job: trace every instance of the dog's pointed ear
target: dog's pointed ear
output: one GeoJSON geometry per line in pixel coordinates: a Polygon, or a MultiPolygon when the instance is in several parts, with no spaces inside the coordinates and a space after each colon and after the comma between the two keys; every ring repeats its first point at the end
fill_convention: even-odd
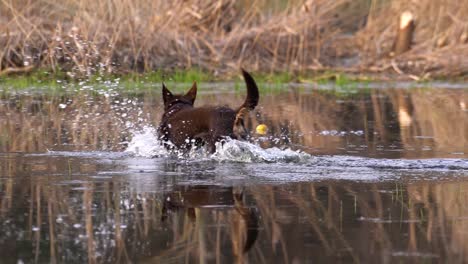
{"type": "Polygon", "coordinates": [[[192,88],[185,94],[185,97],[191,101],[193,106],[197,93],[197,86],[196,82],[193,82],[192,88]]]}
{"type": "Polygon", "coordinates": [[[162,92],[163,100],[165,105],[170,102],[173,96],[173,95],[167,88],[163,82],[162,85],[162,92]]]}

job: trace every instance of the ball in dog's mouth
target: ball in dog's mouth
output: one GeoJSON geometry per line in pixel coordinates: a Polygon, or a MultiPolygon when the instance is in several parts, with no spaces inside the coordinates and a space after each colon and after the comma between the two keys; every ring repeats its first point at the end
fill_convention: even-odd
{"type": "Polygon", "coordinates": [[[265,135],[267,133],[268,127],[264,124],[259,124],[256,128],[256,133],[260,135],[265,135]]]}

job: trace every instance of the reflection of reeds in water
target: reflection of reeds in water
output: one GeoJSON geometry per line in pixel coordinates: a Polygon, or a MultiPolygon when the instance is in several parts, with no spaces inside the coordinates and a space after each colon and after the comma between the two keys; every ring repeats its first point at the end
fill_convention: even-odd
{"type": "Polygon", "coordinates": [[[53,262],[74,261],[94,263],[108,262],[123,263],[134,261],[151,263],[158,262],[239,262],[270,263],[274,260],[287,263],[302,260],[328,261],[333,260],[373,263],[399,259],[391,254],[401,252],[432,254],[451,263],[464,261],[465,244],[464,223],[467,212],[466,204],[465,183],[438,183],[427,182],[397,183],[318,182],[270,186],[264,185],[244,187],[245,194],[239,212],[236,199],[230,198],[236,191],[226,187],[198,187],[201,191],[193,191],[196,186],[178,186],[176,178],[160,192],[143,192],[135,190],[120,177],[101,180],[95,180],[85,175],[97,175],[97,166],[79,166],[92,161],[78,160],[71,163],[74,174],[68,175],[67,165],[62,165],[53,171],[33,164],[41,163],[41,159],[35,159],[8,174],[4,169],[7,162],[14,166],[17,160],[6,161],[2,159],[0,166],[2,175],[8,175],[8,180],[0,179],[0,220],[5,223],[16,223],[7,230],[8,224],[0,227],[3,238],[8,233],[25,233],[22,243],[31,243],[34,247],[30,251],[17,246],[14,250],[31,252],[24,256],[43,262],[53,262]],[[247,209],[257,210],[259,231],[258,237],[250,250],[243,254],[248,225],[243,216],[247,209]],[[165,211],[164,205],[169,199],[172,203],[171,209],[165,211]],[[23,214],[27,212],[26,221],[20,222],[23,214]]]}
{"type": "MultiPolygon", "coordinates": [[[[243,215],[243,205],[236,206],[233,199],[225,206],[222,202],[218,210],[204,209],[199,206],[219,203],[216,187],[212,192],[206,192],[211,198],[200,203],[196,201],[197,193],[187,196],[193,198],[181,201],[188,204],[168,213],[164,221],[162,206],[168,196],[160,193],[137,193],[118,181],[93,182],[83,175],[87,173],[93,175],[96,171],[89,170],[94,166],[87,166],[86,173],[74,170],[74,175],[68,175],[66,165],[58,170],[66,173],[62,176],[50,176],[57,175],[57,170],[53,173],[44,168],[34,171],[37,166],[32,165],[18,170],[9,176],[14,183],[10,184],[6,181],[0,181],[0,219],[13,219],[14,227],[5,230],[6,226],[1,227],[3,236],[7,233],[22,233],[24,228],[27,235],[23,239],[25,243],[32,243],[31,258],[38,262],[44,261],[53,263],[66,261],[96,263],[106,262],[127,263],[131,260],[171,261],[187,259],[208,261],[216,254],[216,259],[223,260],[230,256],[234,256],[240,260],[245,256],[243,251],[247,238],[241,233],[246,233],[249,226],[243,215]],[[16,222],[18,216],[24,216],[27,212],[28,221],[22,225],[16,222]],[[25,173],[39,173],[35,177],[22,178],[25,173]],[[230,238],[230,226],[238,235],[230,238]],[[212,224],[216,225],[216,235],[212,236],[212,224]],[[233,248],[227,250],[231,243],[233,248]]],[[[181,191],[174,191],[170,195],[174,197],[181,195],[181,191]]],[[[85,161],[79,161],[71,165],[75,168],[85,161]]],[[[14,251],[23,252],[23,248],[17,247],[14,251]]],[[[220,192],[225,196],[229,192],[220,192]]],[[[1,163],[0,168],[5,168],[1,163]]]]}
{"type": "Polygon", "coordinates": [[[288,243],[281,248],[287,252],[280,252],[286,258],[294,256],[308,256],[303,253],[305,240],[301,233],[312,232],[316,245],[311,247],[318,251],[314,255],[314,261],[329,261],[334,258],[354,262],[364,262],[369,263],[398,261],[398,255],[402,252],[409,255],[420,254],[422,259],[428,258],[452,262],[466,262],[464,255],[466,236],[459,231],[463,228],[466,208],[462,205],[466,199],[463,188],[456,184],[443,184],[437,185],[421,182],[398,188],[388,193],[392,188],[384,185],[365,185],[369,189],[365,192],[356,184],[351,183],[338,186],[332,183],[307,184],[309,188],[304,188],[304,185],[289,188],[267,187],[254,191],[255,199],[264,219],[264,235],[273,243],[272,247],[275,248],[275,243],[288,243]],[[286,213],[281,220],[281,209],[287,208],[286,204],[299,211],[299,215],[294,214],[295,220],[288,219],[286,213]],[[297,224],[297,218],[309,223],[296,230],[291,224],[297,224]],[[457,204],[454,209],[446,205],[457,204]],[[272,199],[268,199],[266,194],[270,194],[272,199]],[[382,186],[385,192],[380,192],[382,186]]]}
{"type": "Polygon", "coordinates": [[[144,106],[136,106],[139,98],[114,97],[110,99],[93,97],[89,95],[75,95],[71,97],[61,97],[35,96],[22,98],[18,100],[12,99],[5,104],[0,104],[0,114],[3,118],[0,121],[1,136],[0,141],[0,150],[6,152],[42,152],[48,149],[100,150],[114,150],[123,148],[120,144],[129,133],[129,125],[135,125],[151,118],[148,114],[154,114],[151,102],[145,101],[144,106]]]}
{"type": "Polygon", "coordinates": [[[441,248],[442,253],[441,256],[447,257],[447,262],[454,263],[459,263],[466,262],[466,253],[468,249],[466,233],[462,230],[466,230],[466,205],[467,195],[465,190],[468,186],[464,183],[457,183],[453,184],[446,184],[433,186],[429,184],[416,184],[408,187],[408,206],[410,207],[409,214],[410,216],[424,221],[422,226],[414,223],[412,225],[413,233],[409,233],[414,236],[409,240],[408,249],[414,249],[428,245],[433,248],[441,248]],[[443,239],[438,239],[436,234],[444,234],[443,239]]]}
{"type": "Polygon", "coordinates": [[[466,153],[467,138],[467,131],[465,126],[466,112],[461,108],[460,103],[465,101],[463,92],[457,93],[452,91],[440,90],[431,92],[431,96],[426,97],[421,95],[425,91],[419,91],[409,98],[400,91],[394,91],[394,107],[409,113],[411,119],[406,126],[402,125],[401,130],[401,138],[403,145],[412,146],[419,150],[423,148],[432,148],[436,151],[447,149],[454,151],[452,152],[466,153]]]}
{"type": "Polygon", "coordinates": [[[459,101],[463,92],[454,90],[419,90],[411,93],[406,90],[391,89],[386,91],[370,90],[369,94],[364,93],[356,95],[350,98],[333,96],[319,93],[306,94],[286,93],[276,96],[262,98],[262,115],[259,121],[254,121],[254,126],[260,122],[267,122],[272,132],[277,135],[287,135],[292,143],[312,148],[311,152],[316,152],[334,153],[339,148],[345,148],[348,143],[355,145],[364,145],[367,149],[363,154],[374,154],[378,147],[397,148],[402,152],[392,155],[412,157],[430,157],[436,155],[448,155],[452,152],[464,153],[464,145],[466,145],[466,136],[464,124],[464,112],[459,101]],[[360,138],[350,135],[339,137],[325,137],[319,132],[332,130],[348,132],[361,130],[363,134],[360,138]],[[407,113],[406,120],[402,119],[402,112],[407,113]]]}
{"type": "MultiPolygon", "coordinates": [[[[446,156],[453,152],[463,152],[467,139],[464,126],[464,111],[461,107],[463,99],[461,95],[464,91],[450,90],[424,90],[412,91],[393,89],[389,90],[373,90],[348,97],[343,97],[320,92],[300,93],[294,91],[273,96],[264,94],[261,99],[261,107],[257,109],[258,116],[252,114],[247,126],[252,130],[259,123],[267,123],[271,135],[280,139],[280,144],[302,148],[313,153],[342,153],[337,149],[346,149],[348,144],[361,147],[365,154],[373,155],[378,147],[394,147],[402,150],[393,153],[394,157],[446,156]],[[332,130],[340,132],[361,131],[364,135],[326,136],[319,133],[332,130]]],[[[105,97],[80,94],[71,97],[37,96],[22,96],[17,99],[10,98],[0,105],[0,152],[42,152],[48,150],[121,150],[125,148],[124,142],[129,139],[131,129],[147,125],[157,126],[161,114],[159,93],[148,93],[135,96],[124,96],[105,97]]],[[[227,97],[222,94],[214,95],[201,95],[197,99],[196,105],[203,105],[208,102],[221,101],[234,106],[240,105],[243,95],[237,95],[226,102],[227,97]]],[[[276,144],[272,142],[265,142],[266,146],[276,144]]]]}

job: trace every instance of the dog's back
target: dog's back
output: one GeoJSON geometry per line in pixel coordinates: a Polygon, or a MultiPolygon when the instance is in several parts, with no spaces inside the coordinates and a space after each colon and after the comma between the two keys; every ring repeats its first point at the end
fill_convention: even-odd
{"type": "Polygon", "coordinates": [[[165,131],[168,140],[170,140],[174,146],[187,148],[194,144],[199,145],[204,142],[211,146],[223,136],[227,136],[233,138],[237,138],[233,133],[233,126],[236,116],[236,112],[228,107],[201,107],[199,108],[186,108],[176,112],[166,121],[167,125],[165,131]]]}
{"type": "Polygon", "coordinates": [[[243,104],[236,110],[226,107],[221,106],[213,107],[200,107],[194,108],[193,104],[195,100],[197,87],[195,83],[188,93],[184,95],[174,95],[163,85],[163,96],[165,105],[165,109],[159,129],[160,138],[164,141],[169,141],[177,148],[189,148],[193,145],[200,145],[207,144],[210,152],[215,152],[215,143],[226,137],[237,139],[243,138],[247,135],[243,119],[246,112],[253,110],[258,103],[259,96],[257,87],[254,80],[247,72],[243,71],[244,78],[247,86],[247,97],[243,104]]]}

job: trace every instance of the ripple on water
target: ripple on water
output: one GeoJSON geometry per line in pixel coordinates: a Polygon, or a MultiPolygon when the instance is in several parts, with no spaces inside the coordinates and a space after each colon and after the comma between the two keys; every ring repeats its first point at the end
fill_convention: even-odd
{"type": "MultiPolygon", "coordinates": [[[[40,154],[47,156],[64,156],[78,158],[91,158],[100,163],[119,160],[119,164],[127,168],[118,172],[135,174],[137,178],[143,177],[142,172],[152,177],[154,173],[164,175],[171,174],[162,164],[169,161],[188,165],[195,164],[205,173],[213,170],[213,166],[218,168],[216,173],[221,173],[223,168],[229,168],[226,175],[222,175],[225,180],[236,175],[249,175],[244,178],[266,181],[282,182],[309,181],[328,179],[370,181],[392,180],[399,179],[402,175],[417,178],[434,178],[458,176],[468,176],[468,159],[381,159],[351,156],[334,155],[330,156],[315,156],[299,151],[289,149],[269,148],[264,149],[257,145],[245,141],[231,140],[217,146],[217,151],[212,155],[208,154],[202,149],[192,151],[184,155],[176,155],[167,151],[157,139],[155,129],[151,127],[146,127],[141,130],[134,132],[132,138],[124,152],[63,152],[57,151],[40,154]]],[[[98,173],[98,177],[112,176],[116,173],[112,170],[98,173]]],[[[193,172],[189,169],[186,176],[193,172]]]]}

